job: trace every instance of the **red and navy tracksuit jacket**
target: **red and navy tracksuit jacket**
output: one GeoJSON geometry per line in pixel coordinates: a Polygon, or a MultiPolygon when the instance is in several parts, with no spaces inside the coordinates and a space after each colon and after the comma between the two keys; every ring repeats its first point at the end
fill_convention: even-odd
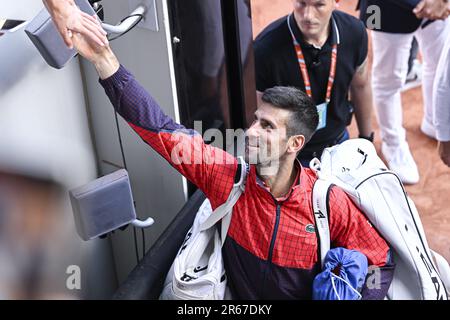
{"type": "MultiPolygon", "coordinates": [[[[311,299],[313,278],[320,272],[320,264],[318,254],[318,240],[315,232],[311,193],[316,178],[312,171],[297,164],[299,169],[297,180],[286,197],[276,200],[256,174],[255,166],[250,167],[245,191],[235,205],[231,223],[223,251],[229,283],[234,297],[244,299],[311,299]]],[[[117,112],[123,117],[142,139],[171,164],[179,172],[203,191],[209,199],[214,209],[226,201],[233,185],[238,165],[237,159],[223,150],[211,146],[204,143],[201,135],[180,125],[164,114],[156,102],[122,65],[119,70],[110,78],[100,81],[117,112]]],[[[333,188],[329,195],[330,217],[330,227],[332,246],[358,250],[367,256],[370,265],[383,266],[387,264],[389,248],[385,241],[341,189],[333,188]]],[[[387,286],[391,282],[387,278],[387,286]]]]}

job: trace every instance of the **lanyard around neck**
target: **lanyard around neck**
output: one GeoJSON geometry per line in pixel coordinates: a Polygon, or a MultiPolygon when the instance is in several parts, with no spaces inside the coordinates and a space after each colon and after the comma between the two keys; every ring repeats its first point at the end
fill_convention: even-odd
{"type": "MultiPolygon", "coordinates": [[[[310,79],[305,61],[304,55],[300,45],[295,36],[291,27],[290,21],[292,14],[287,17],[287,21],[290,32],[293,39],[293,42],[297,56],[298,61],[303,78],[305,87],[306,93],[310,98],[313,98],[310,79]]],[[[334,44],[332,49],[331,60],[331,64],[330,73],[328,79],[327,89],[326,96],[326,100],[327,105],[331,100],[331,96],[335,78],[337,62],[337,44],[334,44]]]]}

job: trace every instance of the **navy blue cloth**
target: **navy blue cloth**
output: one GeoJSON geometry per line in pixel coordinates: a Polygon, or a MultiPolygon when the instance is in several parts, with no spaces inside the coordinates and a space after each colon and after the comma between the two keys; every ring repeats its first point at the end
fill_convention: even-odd
{"type": "Polygon", "coordinates": [[[323,271],[316,276],[313,283],[313,300],[357,300],[361,299],[361,294],[359,294],[364,285],[366,276],[368,271],[368,262],[366,256],[358,251],[341,248],[335,248],[328,252],[325,259],[323,271]]]}
{"type": "Polygon", "coordinates": [[[381,12],[380,18],[381,22],[381,28],[375,30],[390,33],[399,33],[406,34],[415,32],[421,25],[423,21],[422,19],[418,19],[413,12],[413,9],[419,4],[420,0],[360,0],[358,7],[360,11],[360,18],[367,26],[367,22],[373,14],[373,12],[367,12],[368,7],[375,5],[379,7],[381,12]]]}
{"type": "Polygon", "coordinates": [[[181,131],[187,134],[196,135],[198,133],[191,129],[187,129],[166,115],[161,109],[153,97],[146,93],[146,90],[135,80],[133,75],[121,64],[119,68],[114,75],[107,79],[103,80],[99,80],[100,84],[104,87],[107,94],[115,109],[127,122],[134,123],[138,123],[140,127],[153,132],[170,132],[181,131]],[[122,93],[126,89],[126,94],[122,93]]]}
{"type": "Polygon", "coordinates": [[[362,296],[362,300],[382,300],[386,297],[392,281],[394,276],[395,264],[391,263],[377,269],[369,270],[367,277],[366,282],[361,292],[362,296]]]}
{"type": "Polygon", "coordinates": [[[228,285],[234,299],[239,300],[312,300],[312,284],[315,277],[320,271],[320,264],[318,261],[311,269],[293,268],[289,268],[277,265],[261,259],[250,253],[233,239],[227,236],[222,253],[228,277],[228,285]]]}

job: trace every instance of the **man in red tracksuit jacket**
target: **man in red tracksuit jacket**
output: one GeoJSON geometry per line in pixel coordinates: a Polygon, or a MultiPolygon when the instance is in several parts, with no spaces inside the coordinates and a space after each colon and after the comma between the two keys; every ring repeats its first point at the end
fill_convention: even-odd
{"type": "MultiPolygon", "coordinates": [[[[312,299],[312,280],[321,271],[318,253],[318,240],[315,232],[311,193],[316,177],[311,170],[302,168],[296,156],[313,134],[318,124],[318,115],[314,104],[305,94],[295,88],[275,87],[266,91],[255,115],[255,120],[247,132],[247,161],[258,160],[250,166],[245,191],[235,205],[231,223],[223,250],[228,279],[234,297],[241,299],[312,299]]],[[[233,185],[238,167],[237,159],[227,152],[204,143],[200,134],[185,128],[164,114],[156,102],[118,61],[109,47],[102,48],[85,40],[80,34],[74,34],[74,44],[80,53],[94,64],[101,78],[100,82],[114,107],[142,139],[184,176],[199,187],[209,197],[213,210],[226,201],[233,185]]],[[[389,246],[342,190],[334,186],[329,194],[331,246],[357,250],[367,256],[370,265],[381,267],[381,282],[372,289],[363,289],[363,298],[384,297],[393,275],[393,267],[389,265],[389,246]]]]}

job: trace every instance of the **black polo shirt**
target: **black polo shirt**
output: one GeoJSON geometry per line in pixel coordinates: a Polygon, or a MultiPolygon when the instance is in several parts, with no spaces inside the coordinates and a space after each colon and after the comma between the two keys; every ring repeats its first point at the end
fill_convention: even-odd
{"type": "Polygon", "coordinates": [[[419,28],[423,21],[422,19],[418,19],[413,12],[413,10],[421,0],[399,0],[395,1],[389,0],[359,0],[358,7],[360,11],[360,18],[365,24],[373,14],[373,11],[366,12],[369,7],[374,5],[380,7],[380,27],[382,28],[375,30],[390,33],[397,33],[406,34],[414,32],[419,28]]]}
{"type": "MultiPolygon", "coordinates": [[[[338,53],[336,75],[327,115],[327,126],[315,133],[312,139],[301,152],[300,158],[310,158],[315,151],[319,157],[324,148],[335,143],[351,120],[351,107],[348,102],[348,95],[350,84],[357,69],[366,59],[368,51],[368,37],[364,24],[356,18],[340,11],[333,11],[329,38],[322,48],[317,48],[303,41],[302,34],[296,22],[293,13],[290,17],[290,24],[294,34],[299,42],[303,51],[311,83],[314,102],[318,105],[325,102],[328,79],[330,73],[332,45],[338,43],[338,53]]],[[[305,87],[287,21],[289,15],[272,23],[261,32],[256,39],[254,45],[255,52],[256,82],[257,90],[262,92],[269,88],[276,86],[293,86],[305,91],[305,87]]]]}

